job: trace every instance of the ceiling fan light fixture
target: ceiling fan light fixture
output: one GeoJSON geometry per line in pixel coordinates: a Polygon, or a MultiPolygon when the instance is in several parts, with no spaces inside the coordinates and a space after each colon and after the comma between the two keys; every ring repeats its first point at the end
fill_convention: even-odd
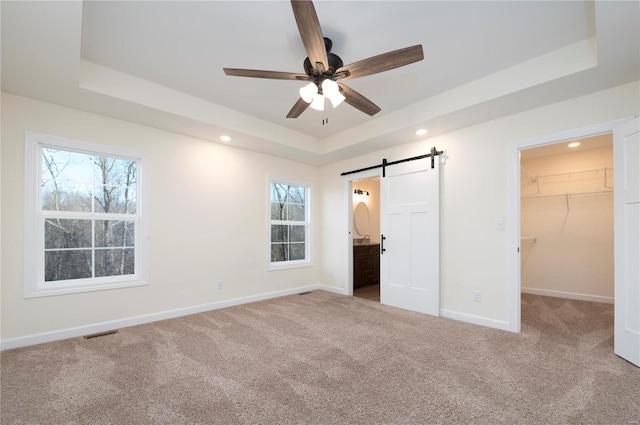
{"type": "Polygon", "coordinates": [[[324,111],[325,96],[321,94],[317,94],[313,99],[310,105],[310,107],[316,110],[320,111],[324,111]]]}
{"type": "Polygon", "coordinates": [[[332,94],[332,96],[328,98],[330,100],[333,107],[334,108],[335,108],[341,104],[346,98],[346,97],[339,92],[332,94]]]}
{"type": "Polygon", "coordinates": [[[322,89],[324,96],[330,100],[334,109],[339,105],[345,100],[345,96],[341,94],[338,84],[334,81],[329,79],[325,79],[322,83],[322,89]]]}
{"type": "Polygon", "coordinates": [[[328,97],[330,97],[334,93],[339,93],[339,88],[336,82],[330,79],[324,79],[322,82],[322,86],[323,94],[328,97]]]}
{"type": "Polygon", "coordinates": [[[316,84],[314,83],[308,83],[310,84],[303,86],[305,87],[300,88],[299,92],[300,96],[305,102],[310,103],[312,102],[315,96],[318,92],[318,88],[316,84]]]}

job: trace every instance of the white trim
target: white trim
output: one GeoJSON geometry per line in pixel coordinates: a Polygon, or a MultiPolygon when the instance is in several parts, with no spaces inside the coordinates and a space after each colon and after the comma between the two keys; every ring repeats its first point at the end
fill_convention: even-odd
{"type": "Polygon", "coordinates": [[[522,293],[545,296],[585,301],[613,304],[615,299],[612,297],[599,296],[567,292],[551,290],[531,288],[522,287],[521,290],[522,293]]]}
{"type": "Polygon", "coordinates": [[[614,294],[617,294],[614,304],[614,353],[640,368],[640,318],[636,314],[640,308],[640,294],[638,294],[640,283],[638,264],[639,223],[635,220],[632,205],[640,203],[640,183],[634,175],[640,167],[640,159],[634,151],[634,145],[640,135],[640,122],[637,118],[625,125],[615,129],[613,139],[614,162],[617,178],[614,190],[614,250],[615,254],[614,265],[614,294]]]}
{"type": "Polygon", "coordinates": [[[472,324],[507,331],[512,331],[509,326],[509,322],[505,321],[493,319],[488,318],[450,310],[440,309],[440,317],[442,317],[472,324]]]}
{"type": "Polygon", "coordinates": [[[256,295],[215,302],[138,316],[104,322],[83,326],[7,339],[0,341],[0,351],[83,336],[95,333],[133,326],[205,312],[254,302],[291,295],[314,290],[323,290],[339,294],[346,295],[342,289],[320,284],[306,286],[256,295]]]}
{"type": "Polygon", "coordinates": [[[382,168],[374,168],[374,169],[362,171],[357,173],[350,174],[343,176],[344,188],[344,207],[346,212],[345,219],[343,223],[343,232],[345,239],[344,246],[346,246],[347,267],[345,272],[344,281],[345,283],[343,289],[346,295],[353,296],[353,237],[351,231],[354,222],[353,201],[353,181],[375,178],[377,177],[382,178],[382,168]]]}
{"type": "Polygon", "coordinates": [[[318,289],[333,293],[347,296],[353,294],[350,294],[343,288],[333,286],[323,285],[315,285],[318,287],[314,289],[318,289]]]}
{"type": "Polygon", "coordinates": [[[343,222],[346,245],[346,251],[345,255],[347,259],[346,275],[343,280],[345,286],[343,288],[349,296],[353,296],[354,285],[353,280],[354,269],[353,246],[353,239],[352,230],[354,227],[353,193],[353,179],[349,179],[344,181],[345,190],[344,203],[347,213],[345,217],[346,222],[343,222]]]}
{"type": "Polygon", "coordinates": [[[308,181],[292,178],[284,178],[279,176],[267,175],[266,218],[266,272],[282,270],[310,267],[314,265],[312,250],[312,197],[314,193],[313,183],[308,181]],[[305,228],[305,260],[294,260],[279,262],[271,262],[271,255],[271,186],[273,182],[296,186],[305,188],[305,219],[304,223],[298,222],[291,222],[292,225],[297,225],[304,224],[305,228]]]}
{"type": "Polygon", "coordinates": [[[508,148],[508,223],[512,224],[507,228],[508,269],[508,288],[507,307],[508,315],[507,322],[508,330],[515,332],[520,332],[521,324],[521,303],[520,299],[521,289],[520,250],[520,166],[519,153],[521,149],[535,147],[562,142],[568,140],[587,137],[612,132],[613,129],[630,121],[632,117],[625,118],[560,132],[511,142],[508,148]]]}
{"type": "MultiPolygon", "coordinates": [[[[149,259],[149,210],[147,202],[149,189],[148,166],[149,161],[146,153],[130,149],[26,131],[25,136],[25,178],[24,225],[24,298],[31,298],[149,285],[148,265],[149,259]],[[44,233],[43,213],[40,209],[40,190],[33,190],[40,187],[42,160],[41,148],[49,146],[87,154],[102,154],[114,158],[119,158],[137,161],[137,213],[130,215],[115,214],[111,215],[91,213],[91,219],[127,219],[135,222],[135,237],[134,247],[136,254],[135,274],[129,275],[82,279],[54,282],[44,282],[44,257],[43,242],[41,238],[44,233]]],[[[85,217],[87,215],[70,212],[58,212],[57,216],[71,218],[77,216],[85,217]]]]}

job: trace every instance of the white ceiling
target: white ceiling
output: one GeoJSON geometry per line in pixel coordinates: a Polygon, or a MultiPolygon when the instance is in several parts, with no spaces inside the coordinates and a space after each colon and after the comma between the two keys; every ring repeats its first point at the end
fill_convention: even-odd
{"type": "Polygon", "coordinates": [[[348,85],[379,105],[383,110],[372,118],[346,104],[322,113],[308,108],[297,120],[285,118],[304,83],[225,76],[222,67],[258,69],[303,73],[302,62],[306,57],[289,1],[211,1],[189,2],[154,1],[20,2],[2,1],[2,87],[4,91],[215,141],[224,133],[234,138],[229,144],[310,163],[323,164],[418,139],[416,128],[429,128],[429,136],[634,81],[640,79],[639,2],[523,1],[442,1],[314,1],[324,35],[333,40],[333,51],[347,64],[388,51],[416,44],[423,45],[425,60],[377,75],[347,81],[348,85]]]}
{"type": "Polygon", "coordinates": [[[604,148],[608,148],[612,149],[613,145],[613,137],[611,133],[608,133],[580,139],[570,140],[538,147],[521,150],[520,160],[523,161],[537,158],[562,155],[594,149],[604,148]],[[569,147],[568,145],[573,142],[578,142],[581,144],[576,147],[569,147]]]}

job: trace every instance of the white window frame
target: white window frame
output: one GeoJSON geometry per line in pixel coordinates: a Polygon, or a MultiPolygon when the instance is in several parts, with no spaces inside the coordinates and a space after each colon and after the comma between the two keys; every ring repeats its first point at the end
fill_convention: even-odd
{"type": "MultiPolygon", "coordinates": [[[[25,140],[25,213],[24,274],[24,298],[31,298],[130,287],[148,285],[148,263],[149,216],[147,204],[148,188],[147,169],[148,159],[144,153],[127,149],[31,132],[27,132],[25,140]],[[44,214],[41,209],[41,188],[42,148],[52,148],[88,154],[94,154],[123,159],[136,161],[137,165],[137,200],[136,213],[127,215],[126,219],[135,221],[134,248],[134,274],[117,276],[98,277],[44,282],[44,259],[45,255],[44,240],[44,214]]],[[[74,219],[74,212],[64,214],[74,219]]]]}
{"type": "Polygon", "coordinates": [[[268,176],[267,181],[267,224],[266,247],[267,271],[273,271],[309,267],[313,265],[312,259],[311,240],[311,196],[313,188],[310,182],[293,179],[268,176]],[[280,224],[295,225],[305,225],[305,260],[294,260],[275,262],[271,262],[271,226],[280,224]],[[305,222],[293,221],[271,220],[271,189],[272,183],[277,183],[301,187],[305,187],[305,222]]]}

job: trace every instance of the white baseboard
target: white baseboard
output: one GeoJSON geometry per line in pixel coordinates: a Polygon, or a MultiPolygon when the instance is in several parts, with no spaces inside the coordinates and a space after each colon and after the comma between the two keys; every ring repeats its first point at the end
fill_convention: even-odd
{"type": "MultiPolygon", "coordinates": [[[[343,295],[348,295],[348,291],[343,288],[319,284],[245,297],[209,303],[195,306],[121,319],[84,326],[8,339],[0,341],[0,351],[82,336],[117,329],[163,320],[185,316],[238,305],[316,290],[322,290],[343,295]]],[[[447,310],[440,310],[440,316],[473,324],[503,330],[511,331],[508,322],[447,310]]]]}
{"type": "Polygon", "coordinates": [[[239,305],[269,299],[320,289],[345,295],[345,289],[319,284],[239,298],[215,302],[194,306],[116,320],[78,327],[7,339],[0,341],[0,351],[82,336],[117,329],[163,320],[239,305]]]}
{"type": "Polygon", "coordinates": [[[509,325],[508,321],[504,321],[463,313],[450,310],[440,309],[440,316],[446,318],[447,318],[464,322],[496,329],[508,331],[513,331],[509,325]]]}
{"type": "Polygon", "coordinates": [[[563,298],[577,300],[613,304],[615,298],[611,297],[598,296],[583,294],[559,291],[522,287],[521,290],[522,293],[530,294],[563,298]]]}
{"type": "Polygon", "coordinates": [[[316,285],[319,287],[316,289],[321,289],[326,291],[343,295],[349,295],[347,290],[344,288],[337,287],[325,285],[316,285]]]}

